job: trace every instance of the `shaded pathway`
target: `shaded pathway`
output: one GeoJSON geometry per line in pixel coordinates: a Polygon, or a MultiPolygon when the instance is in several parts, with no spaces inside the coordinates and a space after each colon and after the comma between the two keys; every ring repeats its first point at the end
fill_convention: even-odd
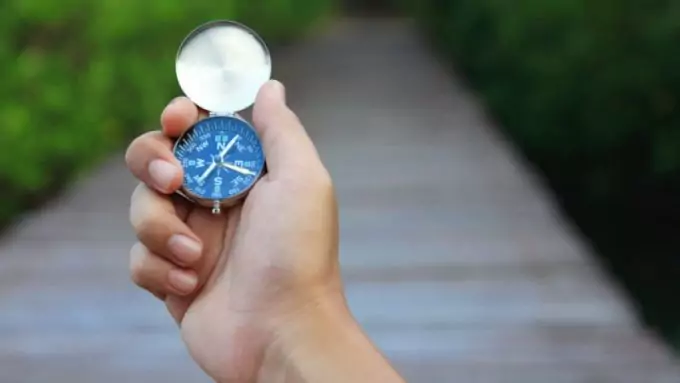
{"type": "MultiPolygon", "coordinates": [[[[275,75],[287,84],[291,103],[307,126],[336,181],[341,207],[342,259],[351,307],[372,337],[411,382],[670,383],[680,380],[668,350],[638,325],[626,300],[594,265],[588,249],[564,220],[553,211],[552,203],[530,171],[496,133],[467,92],[436,63],[405,22],[372,20],[339,22],[325,35],[289,48],[275,59],[275,75]]],[[[128,198],[134,184],[118,156],[61,200],[24,221],[0,246],[0,382],[208,382],[185,354],[174,326],[158,302],[132,286],[127,272],[127,253],[134,239],[127,222],[128,198]]]]}

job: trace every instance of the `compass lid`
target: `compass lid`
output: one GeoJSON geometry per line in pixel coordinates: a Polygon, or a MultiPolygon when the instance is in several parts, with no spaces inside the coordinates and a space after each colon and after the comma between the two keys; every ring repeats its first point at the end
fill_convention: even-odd
{"type": "Polygon", "coordinates": [[[179,84],[185,95],[201,108],[213,113],[236,113],[253,105],[260,88],[271,78],[271,58],[268,48],[260,36],[248,27],[233,21],[219,20],[201,25],[190,33],[181,44],[176,59],[176,73],[179,84]]]}

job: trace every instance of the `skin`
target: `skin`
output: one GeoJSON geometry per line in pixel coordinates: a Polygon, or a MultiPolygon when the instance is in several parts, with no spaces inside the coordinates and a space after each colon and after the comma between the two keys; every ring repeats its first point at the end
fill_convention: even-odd
{"type": "Polygon", "coordinates": [[[259,92],[253,112],[254,126],[262,141],[269,171],[254,187],[244,201],[215,217],[208,209],[196,207],[173,193],[182,185],[183,172],[171,150],[173,141],[204,115],[187,98],[177,98],[166,107],[161,116],[162,130],[147,133],[132,141],[126,155],[127,166],[140,183],[132,195],[130,219],[139,240],[131,250],[131,275],[134,282],[165,302],[169,312],[179,325],[182,338],[195,362],[217,382],[404,382],[361,330],[347,307],[338,264],[338,212],[332,181],[299,119],[286,105],[284,85],[270,80],[259,92]]]}

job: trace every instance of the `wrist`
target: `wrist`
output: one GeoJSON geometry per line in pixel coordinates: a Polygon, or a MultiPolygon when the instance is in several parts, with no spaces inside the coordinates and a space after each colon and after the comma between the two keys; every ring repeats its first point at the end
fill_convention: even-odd
{"type": "Polygon", "coordinates": [[[258,382],[267,383],[275,382],[296,383],[318,382],[335,383],[353,382],[357,383],[368,382],[403,383],[403,381],[370,341],[352,315],[341,293],[318,301],[291,317],[278,329],[272,342],[266,353],[258,375],[258,382]]]}
{"type": "Polygon", "coordinates": [[[279,382],[294,382],[298,380],[280,380],[281,373],[288,365],[291,347],[295,344],[289,340],[318,324],[325,323],[324,317],[331,312],[349,312],[345,305],[340,284],[327,283],[323,286],[308,284],[281,291],[277,299],[272,298],[265,300],[260,298],[260,305],[254,310],[242,310],[232,300],[230,309],[223,313],[213,309],[200,315],[186,316],[183,324],[183,338],[190,347],[190,353],[205,372],[217,383],[260,382],[272,383],[279,382]],[[186,318],[200,318],[200,322],[188,323],[186,318]],[[270,376],[275,372],[274,378],[262,379],[262,376],[270,376]],[[221,325],[228,322],[228,326],[221,325]]]}
{"type": "Polygon", "coordinates": [[[301,360],[306,360],[313,363],[313,354],[318,353],[329,344],[333,342],[333,338],[345,333],[357,331],[358,327],[345,303],[344,297],[340,294],[313,301],[296,311],[279,320],[272,332],[272,340],[265,354],[258,378],[258,382],[266,383],[273,382],[305,382],[304,366],[299,365],[301,360]]]}

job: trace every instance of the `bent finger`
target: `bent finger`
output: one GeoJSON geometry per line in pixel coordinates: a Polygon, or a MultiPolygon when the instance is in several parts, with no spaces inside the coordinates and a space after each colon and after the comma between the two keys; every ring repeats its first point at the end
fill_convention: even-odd
{"type": "Polygon", "coordinates": [[[132,248],[130,254],[130,268],[131,278],[136,285],[150,292],[159,298],[164,296],[171,295],[185,296],[194,293],[198,283],[198,278],[195,271],[182,269],[153,253],[141,243],[137,243],[132,248]]]}
{"type": "Polygon", "coordinates": [[[130,221],[139,240],[154,253],[180,266],[191,266],[201,259],[203,251],[203,244],[199,237],[192,231],[179,215],[175,205],[169,197],[160,194],[151,189],[144,184],[139,184],[133,193],[130,210],[130,221]]]}
{"type": "Polygon", "coordinates": [[[159,131],[152,131],[144,134],[135,139],[130,145],[125,156],[126,165],[135,177],[149,186],[162,193],[168,194],[173,193],[182,186],[183,178],[183,170],[180,163],[173,154],[172,149],[173,144],[172,140],[165,136],[159,131]]]}
{"type": "Polygon", "coordinates": [[[184,133],[199,120],[204,113],[190,100],[186,97],[181,96],[174,99],[167,105],[161,114],[161,125],[163,129],[163,134],[171,138],[176,138],[180,136],[184,133]]]}

